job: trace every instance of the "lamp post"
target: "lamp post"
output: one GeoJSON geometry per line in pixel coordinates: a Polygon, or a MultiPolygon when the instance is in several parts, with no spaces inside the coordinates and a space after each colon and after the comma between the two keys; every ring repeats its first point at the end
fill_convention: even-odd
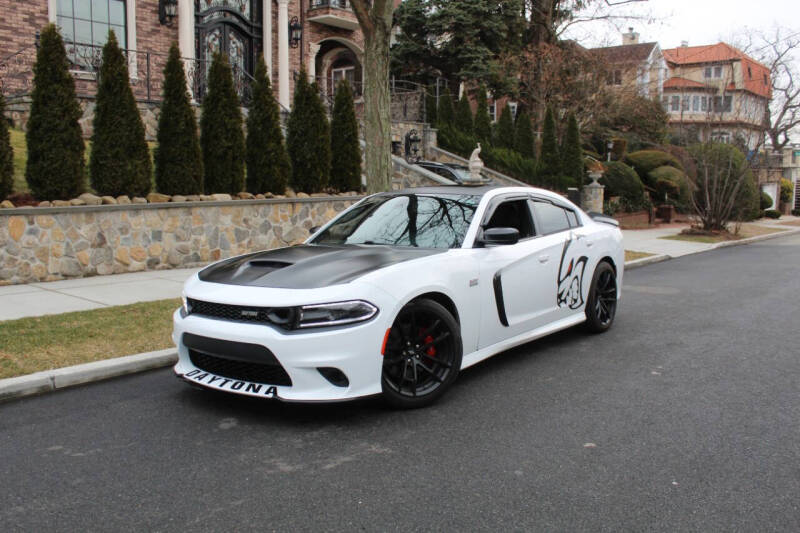
{"type": "Polygon", "coordinates": [[[303,29],[297,17],[293,17],[289,24],[289,43],[292,48],[297,48],[302,38],[302,33],[303,29]]]}
{"type": "Polygon", "coordinates": [[[173,21],[177,15],[178,7],[178,0],[159,0],[159,22],[163,25],[171,26],[173,21]]]}
{"type": "Polygon", "coordinates": [[[614,147],[614,142],[610,140],[607,144],[607,161],[609,162],[611,161],[611,157],[612,151],[614,147]]]}

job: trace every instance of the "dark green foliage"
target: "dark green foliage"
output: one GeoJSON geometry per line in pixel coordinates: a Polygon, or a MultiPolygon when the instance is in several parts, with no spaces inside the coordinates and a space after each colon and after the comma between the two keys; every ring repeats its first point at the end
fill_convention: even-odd
{"type": "Polygon", "coordinates": [[[305,70],[301,70],[300,74],[296,81],[292,109],[287,126],[287,147],[292,165],[291,186],[298,192],[314,193],[320,191],[327,186],[331,167],[331,150],[330,127],[315,84],[309,84],[305,70]]]}
{"type": "Polygon", "coordinates": [[[242,116],[238,97],[234,87],[232,71],[226,56],[216,52],[209,70],[208,93],[203,100],[200,124],[204,174],[204,189],[207,194],[220,193],[236,194],[244,189],[244,167],[245,145],[242,116]]]}
{"type": "Polygon", "coordinates": [[[468,135],[474,135],[474,125],[472,112],[466,91],[463,91],[462,95],[457,104],[454,120],[454,126],[462,132],[468,135]]]}
{"type": "Polygon", "coordinates": [[[768,218],[774,219],[778,219],[781,217],[781,213],[779,211],[772,209],[767,209],[769,210],[764,211],[764,216],[768,218]]]}
{"type": "Polygon", "coordinates": [[[358,133],[358,123],[355,115],[352,91],[347,81],[343,80],[337,87],[331,123],[331,157],[330,186],[338,191],[361,191],[361,152],[358,133]]]}
{"type": "Polygon", "coordinates": [[[127,61],[120,48],[113,32],[109,31],[107,43],[103,47],[102,62],[98,75],[98,87],[93,127],[92,146],[89,164],[92,188],[100,195],[112,195],[145,196],[152,187],[152,165],[149,151],[145,138],[144,126],[130,86],[127,61]]]}
{"type": "Polygon", "coordinates": [[[437,105],[437,101],[435,92],[436,88],[435,87],[427,87],[425,95],[425,122],[429,124],[436,124],[438,120],[437,105]]]}
{"type": "Polygon", "coordinates": [[[453,99],[449,88],[445,88],[443,92],[439,96],[437,116],[438,120],[437,124],[442,125],[453,125],[455,114],[453,106],[453,99]]]}
{"type": "Polygon", "coordinates": [[[706,229],[723,229],[728,220],[751,220],[759,216],[760,193],[756,181],[743,153],[733,145],[720,143],[703,143],[690,146],[688,149],[697,166],[696,188],[694,192],[695,202],[699,209],[699,214],[703,220],[706,229]],[[730,199],[734,190],[736,191],[733,208],[726,220],[720,206],[727,205],[726,198],[730,199]]]}
{"type": "Polygon", "coordinates": [[[795,216],[800,216],[800,209],[793,209],[791,212],[792,215],[795,216]]]}
{"type": "Polygon", "coordinates": [[[609,199],[612,197],[617,196],[624,200],[630,206],[637,208],[643,204],[644,200],[644,187],[640,178],[633,169],[621,162],[612,161],[604,164],[605,169],[600,182],[606,187],[604,193],[605,197],[609,199]]]}
{"type": "Polygon", "coordinates": [[[643,150],[630,153],[625,157],[624,162],[635,170],[642,180],[648,187],[655,188],[655,183],[649,179],[649,173],[657,168],[664,166],[670,166],[683,171],[683,167],[676,157],[666,152],[659,150],[643,150]]]}
{"type": "Polygon", "coordinates": [[[611,159],[614,161],[624,161],[627,154],[628,142],[626,138],[622,137],[616,137],[611,139],[612,144],[611,153],[611,159]]]}
{"type": "Polygon", "coordinates": [[[520,153],[523,157],[530,159],[535,159],[535,142],[531,120],[527,112],[523,111],[517,117],[515,123],[514,146],[515,150],[520,153]]]}
{"type": "MultiPolygon", "coordinates": [[[[510,149],[514,149],[514,123],[509,106],[506,104],[502,111],[496,127],[494,143],[497,147],[510,149]]],[[[531,144],[531,150],[533,149],[532,142],[531,144]]]]}
{"type": "Polygon", "coordinates": [[[575,115],[572,113],[569,114],[567,129],[561,149],[562,165],[561,169],[567,185],[581,187],[583,184],[584,171],[583,156],[581,145],[581,137],[579,127],[575,115]]]}
{"type": "Polygon", "coordinates": [[[558,149],[555,120],[553,110],[548,106],[546,110],[542,133],[542,139],[539,162],[540,162],[539,173],[541,179],[546,183],[557,189],[562,188],[561,177],[561,159],[558,149]]]}
{"type": "Polygon", "coordinates": [[[477,99],[477,104],[474,122],[474,131],[477,141],[482,143],[482,146],[487,146],[491,144],[491,120],[488,111],[488,107],[486,95],[486,87],[482,85],[478,88],[477,99]]]}
{"type": "Polygon", "coordinates": [[[280,114],[278,104],[274,98],[267,73],[267,68],[262,56],[259,56],[254,75],[253,98],[247,121],[246,158],[247,169],[246,186],[247,191],[254,194],[269,192],[276,194],[283,194],[288,183],[290,172],[290,163],[280,126],[280,114]]]}
{"type": "Polygon", "coordinates": [[[780,199],[781,203],[790,203],[792,200],[794,191],[794,187],[791,180],[785,178],[781,178],[780,183],[780,199]]]}
{"type": "Polygon", "coordinates": [[[163,101],[159,118],[157,138],[158,144],[154,154],[156,187],[159,192],[170,195],[202,194],[203,190],[203,167],[196,120],[187,88],[184,66],[177,43],[172,43],[164,73],[163,101]]]}
{"type": "Polygon", "coordinates": [[[773,199],[770,195],[763,191],[761,191],[759,197],[759,210],[766,210],[772,207],[773,203],[773,199]]]}
{"type": "Polygon", "coordinates": [[[12,193],[13,185],[13,150],[10,143],[10,136],[7,122],[4,115],[5,101],[1,92],[0,95],[0,201],[12,193]]]}
{"type": "Polygon", "coordinates": [[[681,170],[674,167],[665,165],[652,170],[648,173],[646,182],[653,185],[648,185],[652,190],[653,200],[658,203],[669,201],[676,204],[681,207],[687,207],[690,200],[689,195],[689,182],[685,173],[681,170]]]}
{"type": "Polygon", "coordinates": [[[50,24],[42,30],[35,65],[31,108],[26,137],[28,154],[25,177],[33,195],[39,200],[69,199],[79,195],[85,189],[84,160],[84,144],[79,120],[82,114],[76,98],[74,80],[68,69],[68,63],[62,39],[54,25],[50,24]]]}

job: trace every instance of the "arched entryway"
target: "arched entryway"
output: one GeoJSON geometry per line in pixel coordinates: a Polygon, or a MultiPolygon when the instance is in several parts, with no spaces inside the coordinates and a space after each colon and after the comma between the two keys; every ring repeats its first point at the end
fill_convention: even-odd
{"type": "Polygon", "coordinates": [[[314,58],[315,76],[321,92],[332,102],[337,84],[344,79],[348,81],[357,100],[362,94],[362,86],[363,72],[361,58],[362,51],[353,43],[343,39],[331,38],[318,43],[318,50],[314,58]]]}

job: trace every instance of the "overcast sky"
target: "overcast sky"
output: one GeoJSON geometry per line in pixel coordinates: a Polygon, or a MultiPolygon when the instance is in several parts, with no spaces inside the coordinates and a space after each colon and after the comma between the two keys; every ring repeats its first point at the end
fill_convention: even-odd
{"type": "MultiPolygon", "coordinates": [[[[690,46],[716,43],[721,40],[730,41],[736,36],[751,30],[771,32],[778,25],[789,31],[784,33],[800,33],[800,0],[649,0],[645,2],[615,8],[617,13],[635,13],[650,20],[614,21],[625,32],[628,26],[633,26],[640,35],[640,42],[657,41],[663,49],[680,46],[682,40],[688,41],[690,46]]],[[[576,39],[585,46],[621,45],[621,38],[616,28],[608,24],[591,23],[582,25],[568,32],[569,36],[576,39]]]]}

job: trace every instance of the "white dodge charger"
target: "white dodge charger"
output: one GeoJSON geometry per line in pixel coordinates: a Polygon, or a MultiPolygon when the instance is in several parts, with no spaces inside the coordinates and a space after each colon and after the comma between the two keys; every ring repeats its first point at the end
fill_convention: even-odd
{"type": "Polygon", "coordinates": [[[556,193],[534,188],[448,186],[381,193],[364,198],[315,232],[304,244],[225,259],[207,267],[185,282],[183,307],[175,312],[173,339],[180,351],[175,373],[192,384],[237,394],[290,401],[340,401],[378,394],[397,407],[416,407],[432,403],[452,385],[461,370],[512,347],[583,322],[591,331],[602,332],[612,326],[620,293],[624,263],[621,233],[613,219],[586,213],[556,193]]]}

